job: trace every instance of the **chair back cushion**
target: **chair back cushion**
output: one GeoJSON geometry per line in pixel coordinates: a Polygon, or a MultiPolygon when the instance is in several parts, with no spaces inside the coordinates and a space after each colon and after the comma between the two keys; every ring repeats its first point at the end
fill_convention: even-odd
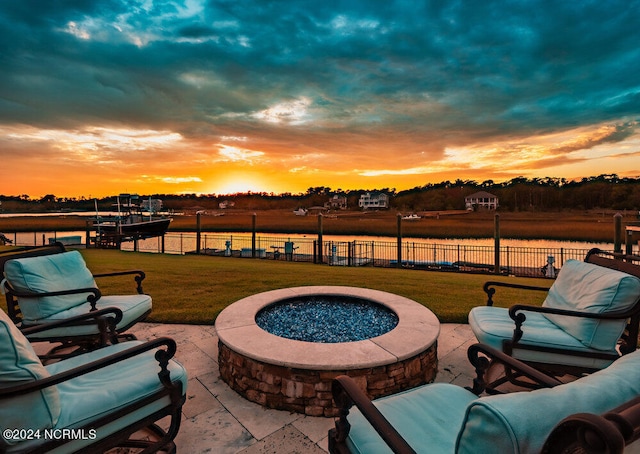
{"type": "Polygon", "coordinates": [[[607,368],[572,382],[552,388],[483,397],[470,403],[466,411],[466,417],[458,434],[456,452],[465,454],[485,452],[506,453],[538,453],[556,424],[569,415],[582,412],[600,414],[610,410],[640,395],[640,350],[622,357],[607,368]]]}
{"type": "MultiPolygon", "coordinates": [[[[626,273],[589,263],[571,259],[565,262],[556,280],[550,289],[542,306],[583,312],[602,313],[625,311],[634,306],[640,297],[640,279],[626,273]]],[[[611,350],[622,334],[626,324],[626,319],[612,320],[604,320],[545,314],[550,321],[577,339],[587,347],[602,350],[611,350]]]]}
{"type": "MultiPolygon", "coordinates": [[[[18,292],[52,292],[85,288],[96,288],[96,283],[83,258],[79,251],[71,251],[58,254],[10,260],[5,264],[5,277],[13,289],[18,292]]],[[[87,293],[69,295],[28,298],[19,297],[18,302],[25,323],[37,323],[56,313],[72,308],[87,301],[87,293]]]]}
{"type": "MultiPolygon", "coordinates": [[[[0,388],[7,388],[51,376],[42,364],[28,341],[4,312],[0,309],[0,388]]],[[[54,386],[43,390],[16,397],[0,399],[0,428],[5,429],[42,429],[54,427],[60,414],[60,406],[58,389],[54,386]]],[[[4,433],[0,439],[0,451],[4,451],[1,444],[15,442],[18,440],[4,438],[4,433]]]]}

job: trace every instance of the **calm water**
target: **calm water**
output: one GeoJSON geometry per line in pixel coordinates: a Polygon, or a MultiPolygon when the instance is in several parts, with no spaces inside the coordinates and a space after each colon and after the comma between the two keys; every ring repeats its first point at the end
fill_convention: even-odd
{"type": "MultiPolygon", "coordinates": [[[[606,250],[613,250],[613,243],[601,243],[545,240],[526,240],[502,238],[500,242],[501,247],[522,247],[548,249],[553,248],[586,249],[596,247],[606,250]]],[[[86,232],[82,231],[74,232],[29,232],[13,234],[6,234],[10,239],[15,241],[17,245],[38,245],[47,244],[53,240],[80,236],[80,244],[85,244],[86,232]]],[[[494,238],[469,239],[461,238],[444,239],[436,238],[419,238],[403,237],[403,243],[408,244],[412,243],[429,245],[434,244],[452,246],[494,246],[494,238]]],[[[317,239],[317,235],[301,234],[291,234],[257,233],[257,247],[271,251],[271,246],[290,240],[300,245],[310,243],[317,239]]],[[[218,243],[230,240],[241,247],[251,247],[251,233],[225,232],[218,233],[201,233],[202,248],[213,247],[219,247],[218,243]]],[[[184,232],[182,233],[168,233],[165,237],[165,251],[169,253],[183,253],[195,250],[196,246],[196,232],[184,232]]],[[[395,237],[363,236],[323,235],[323,242],[396,242],[395,237]]],[[[159,237],[139,241],[139,251],[156,252],[161,251],[161,242],[159,237]]],[[[123,250],[133,250],[133,242],[123,244],[123,250]]]]}

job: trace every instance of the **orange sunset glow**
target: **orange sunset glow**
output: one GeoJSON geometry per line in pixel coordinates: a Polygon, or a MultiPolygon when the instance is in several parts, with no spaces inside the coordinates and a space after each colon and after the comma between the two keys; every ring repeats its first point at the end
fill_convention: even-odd
{"type": "Polygon", "coordinates": [[[0,83],[0,195],[103,197],[125,192],[145,194],[227,194],[241,192],[298,193],[319,185],[343,190],[393,188],[400,190],[448,180],[507,181],[518,176],[576,179],[601,174],[640,177],[640,102],[638,5],[619,2],[419,2],[284,2],[176,0],[162,3],[147,1],[51,5],[46,2],[2,3],[0,10],[5,47],[0,83]]]}

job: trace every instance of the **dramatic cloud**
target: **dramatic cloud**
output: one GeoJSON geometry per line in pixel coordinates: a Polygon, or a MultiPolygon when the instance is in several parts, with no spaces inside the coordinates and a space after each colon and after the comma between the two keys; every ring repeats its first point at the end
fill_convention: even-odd
{"type": "Polygon", "coordinates": [[[119,192],[128,180],[127,190],[142,192],[220,192],[229,187],[271,191],[303,191],[309,186],[405,188],[446,179],[507,179],[522,175],[575,178],[603,173],[638,176],[638,122],[640,118],[640,3],[636,0],[561,2],[544,1],[396,1],[119,0],[25,0],[0,4],[0,157],[6,177],[0,183],[0,194],[39,194],[75,195],[119,192]],[[85,188],[90,180],[102,182],[99,188],[85,188]]]}

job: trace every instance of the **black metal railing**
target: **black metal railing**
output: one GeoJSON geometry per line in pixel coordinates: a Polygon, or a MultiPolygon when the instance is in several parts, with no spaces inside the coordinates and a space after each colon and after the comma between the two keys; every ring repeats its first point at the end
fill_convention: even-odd
{"type": "MultiPolygon", "coordinates": [[[[202,234],[201,239],[200,254],[273,260],[285,260],[328,264],[332,266],[362,266],[395,267],[448,271],[473,272],[535,277],[554,277],[567,259],[583,260],[589,249],[573,248],[539,248],[512,246],[502,246],[497,256],[494,246],[455,245],[415,240],[403,241],[399,255],[397,241],[386,241],[354,240],[348,241],[326,240],[320,245],[317,239],[302,237],[290,237],[243,234],[202,234]],[[499,264],[495,263],[499,256],[499,264]]],[[[149,239],[137,246],[139,251],[187,254],[196,252],[196,237],[190,233],[168,233],[162,241],[158,238],[149,239]]],[[[122,247],[134,247],[129,244],[122,247]]]]}
{"type": "MultiPolygon", "coordinates": [[[[176,254],[198,254],[273,260],[284,260],[327,264],[331,266],[369,266],[499,274],[519,276],[554,278],[567,259],[583,260],[588,250],[579,248],[540,248],[513,246],[501,246],[497,255],[494,246],[459,244],[449,244],[411,239],[401,241],[399,248],[397,240],[355,240],[347,241],[327,239],[320,244],[315,237],[293,237],[257,234],[201,234],[198,249],[196,232],[171,233],[158,237],[121,244],[122,250],[176,254]]],[[[15,245],[24,246],[39,245],[58,240],[75,241],[80,237],[76,234],[49,232],[24,233],[7,235],[15,245]]]]}

